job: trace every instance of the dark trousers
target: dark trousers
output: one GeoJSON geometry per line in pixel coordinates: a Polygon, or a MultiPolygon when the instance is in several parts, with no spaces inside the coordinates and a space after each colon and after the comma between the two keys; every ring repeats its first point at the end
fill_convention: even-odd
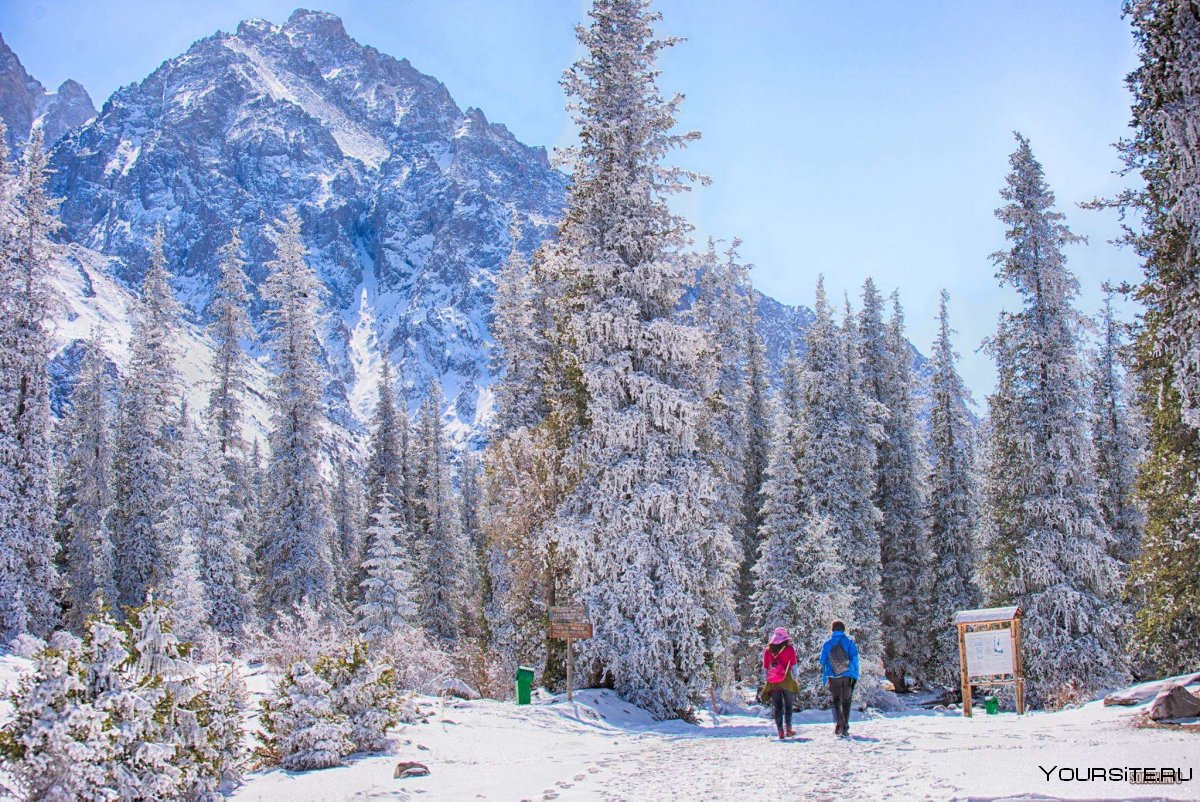
{"type": "Polygon", "coordinates": [[[832,695],[833,705],[833,715],[836,727],[835,731],[839,734],[848,734],[848,726],[853,689],[855,681],[852,677],[834,677],[829,680],[829,688],[832,695]]]}
{"type": "Polygon", "coordinates": [[[791,728],[792,722],[792,712],[794,697],[792,692],[778,688],[772,688],[770,695],[775,721],[777,728],[791,728]]]}

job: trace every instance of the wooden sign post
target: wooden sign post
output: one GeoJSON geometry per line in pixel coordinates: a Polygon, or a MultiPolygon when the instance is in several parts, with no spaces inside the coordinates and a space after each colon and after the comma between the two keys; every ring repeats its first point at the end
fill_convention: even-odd
{"type": "Polygon", "coordinates": [[[956,614],[954,622],[957,628],[960,659],[960,677],[962,692],[962,709],[964,716],[972,717],[972,685],[992,686],[1015,685],[1017,711],[1019,715],[1025,713],[1023,665],[1021,653],[1021,609],[1016,606],[962,611],[956,614]]]}
{"type": "Polygon", "coordinates": [[[567,662],[567,700],[573,702],[573,663],[572,640],[584,639],[593,637],[593,626],[587,619],[586,608],[582,605],[560,605],[549,607],[549,638],[566,640],[567,662]]]}

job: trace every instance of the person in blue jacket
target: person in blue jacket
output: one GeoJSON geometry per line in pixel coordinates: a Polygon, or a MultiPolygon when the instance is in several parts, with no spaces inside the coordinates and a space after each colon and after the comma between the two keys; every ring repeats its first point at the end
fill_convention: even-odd
{"type": "Polygon", "coordinates": [[[849,737],[849,717],[853,690],[859,676],[859,658],[857,646],[845,632],[845,624],[839,620],[834,620],[831,627],[831,634],[822,647],[820,658],[823,682],[828,684],[831,693],[836,736],[849,737]]]}

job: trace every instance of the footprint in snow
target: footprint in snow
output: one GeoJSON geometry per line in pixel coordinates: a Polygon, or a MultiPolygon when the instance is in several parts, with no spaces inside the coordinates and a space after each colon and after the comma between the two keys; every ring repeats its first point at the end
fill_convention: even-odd
{"type": "Polygon", "coordinates": [[[552,800],[558,798],[559,794],[552,790],[548,790],[544,792],[543,797],[544,800],[552,800]]]}
{"type": "Polygon", "coordinates": [[[584,774],[576,774],[573,778],[576,782],[584,780],[586,778],[584,774]]]}
{"type": "Polygon", "coordinates": [[[572,784],[564,781],[560,781],[555,784],[561,789],[565,790],[573,787],[572,784]]]}

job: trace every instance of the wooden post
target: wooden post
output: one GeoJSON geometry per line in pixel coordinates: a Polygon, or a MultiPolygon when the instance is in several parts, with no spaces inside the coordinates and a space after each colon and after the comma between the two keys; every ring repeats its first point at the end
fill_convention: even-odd
{"type": "Polygon", "coordinates": [[[1021,620],[1018,615],[1012,622],[1012,638],[1014,653],[1014,677],[1016,681],[1016,704],[1018,715],[1023,715],[1025,711],[1023,667],[1022,648],[1022,637],[1021,620]]]}
{"type": "Polygon", "coordinates": [[[567,679],[567,701],[573,701],[573,664],[572,639],[568,636],[566,639],[567,663],[567,669],[566,673],[567,679]]]}
{"type": "Polygon", "coordinates": [[[972,717],[972,701],[970,680],[968,674],[965,643],[965,625],[960,624],[957,626],[960,658],[960,674],[962,705],[963,716],[972,717]]]}

